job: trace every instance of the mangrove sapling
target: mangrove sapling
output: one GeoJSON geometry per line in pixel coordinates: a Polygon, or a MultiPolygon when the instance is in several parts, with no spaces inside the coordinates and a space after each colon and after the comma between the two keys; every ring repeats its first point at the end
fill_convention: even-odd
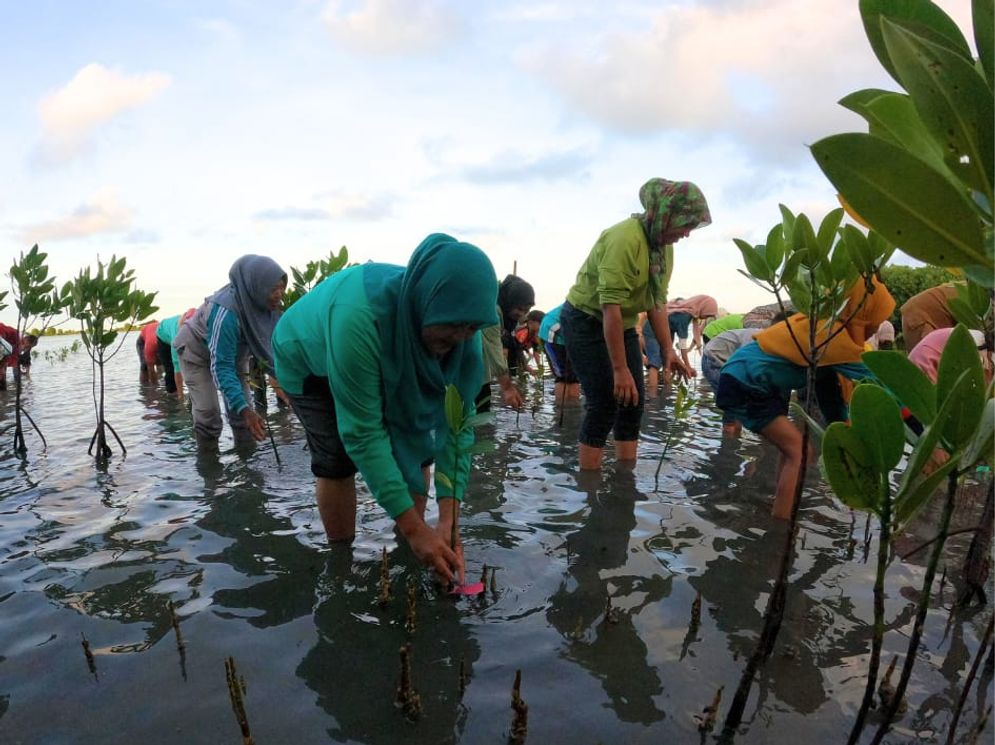
{"type": "MultiPolygon", "coordinates": [[[[863,360],[880,381],[926,426],[910,454],[891,506],[890,520],[885,520],[882,512],[882,545],[887,543],[885,531],[900,528],[919,511],[940,484],[947,481],[947,491],[937,533],[928,562],[904,665],[895,692],[872,743],[879,743],[887,731],[903,697],[917,654],[940,557],[947,537],[959,478],[972,470],[980,460],[991,461],[993,436],[988,414],[995,406],[990,389],[986,390],[981,363],[971,336],[962,324],[953,330],[941,357],[935,385],[902,354],[895,352],[868,352],[863,360]],[[945,455],[936,458],[937,448],[945,455]]],[[[823,461],[831,487],[849,506],[877,511],[886,505],[891,471],[897,464],[898,432],[904,431],[897,405],[883,392],[874,394],[875,386],[861,384],[854,393],[853,425],[832,424],[826,431],[823,443],[823,461]]],[[[879,576],[889,558],[884,547],[879,547],[879,576]]],[[[859,715],[850,742],[855,742],[863,722],[859,715]]],[[[880,639],[873,642],[880,650],[880,639]]],[[[877,672],[872,658],[872,672],[877,672]]]]}
{"type": "Polygon", "coordinates": [[[946,745],[953,745],[959,719],[976,675],[991,640],[995,626],[995,616],[991,616],[989,620],[982,642],[979,647],[953,714],[949,728],[946,745]]]}
{"type": "Polygon", "coordinates": [[[349,254],[346,246],[342,246],[337,253],[331,251],[326,259],[320,259],[316,261],[309,261],[303,270],[292,266],[290,272],[293,283],[285,292],[283,298],[283,309],[286,310],[323,280],[341,270],[351,266],[348,261],[349,254]]]}
{"type": "Polygon", "coordinates": [[[655,473],[655,490],[659,490],[659,476],[662,466],[674,437],[674,428],[677,424],[686,422],[690,412],[696,405],[699,399],[691,393],[683,381],[678,384],[676,392],[671,425],[667,430],[667,435],[655,473]]]}
{"type": "Polygon", "coordinates": [[[81,271],[75,280],[66,284],[61,291],[62,296],[68,298],[68,314],[80,322],[82,341],[91,360],[93,371],[93,395],[96,414],[96,428],[87,451],[95,456],[98,463],[105,463],[112,453],[106,434],[109,430],[125,455],[127,451],[122,441],[105,417],[105,365],[119,353],[130,329],[137,323],[149,317],[159,309],[153,303],[156,294],[134,289],[134,270],[126,268],[126,259],[113,257],[106,265],[98,259],[96,273],[88,267],[81,271]],[[125,324],[123,333],[117,330],[114,324],[125,324]]]}
{"type": "Polygon", "coordinates": [[[226,679],[232,708],[240,728],[243,739],[243,745],[254,745],[247,718],[244,702],[244,696],[247,691],[244,678],[239,677],[234,658],[230,656],[225,659],[226,679]]]}
{"type": "MultiPolygon", "coordinates": [[[[493,451],[497,447],[493,441],[485,440],[474,442],[475,436],[474,431],[476,427],[489,423],[494,419],[491,412],[474,413],[472,402],[465,402],[455,385],[449,384],[446,388],[444,405],[447,424],[447,446],[450,452],[452,467],[456,470],[452,475],[436,469],[435,479],[452,491],[455,502],[454,516],[450,540],[451,548],[455,551],[458,545],[458,523],[461,503],[467,484],[455,475],[460,472],[459,464],[464,458],[471,459],[473,454],[493,451]]],[[[469,467],[463,471],[468,473],[469,467]]],[[[483,587],[476,591],[482,591],[483,587]]]]}
{"type": "Polygon", "coordinates": [[[745,667],[724,722],[720,742],[731,742],[743,715],[755,675],[771,654],[784,617],[788,578],[793,564],[798,527],[797,520],[804,483],[806,454],[814,434],[811,417],[819,361],[833,338],[845,332],[847,324],[861,311],[866,297],[844,318],[848,295],[858,282],[863,282],[869,293],[874,290],[873,278],[895,249],[876,234],[865,235],[849,225],[842,229],[843,209],[834,210],[823,219],[816,231],[806,214],[795,215],[781,204],[782,221],[770,230],[765,244],[753,245],[739,238],[734,241],[742,254],[747,271],[738,270],[756,284],[773,294],[781,310],[785,311],[783,292],[787,292],[793,306],[811,320],[808,339],[799,340],[791,324],[786,324],[790,337],[801,358],[806,361],[806,399],[803,414],[801,451],[802,463],[798,470],[779,567],[765,610],[760,638],[745,667]]]}
{"type": "Polygon", "coordinates": [[[395,697],[395,705],[402,709],[404,716],[410,721],[416,721],[421,716],[421,701],[420,696],[413,687],[411,671],[411,644],[406,644],[400,648],[400,678],[395,697]]]}
{"type": "MultiPolygon", "coordinates": [[[[18,339],[23,339],[29,328],[35,329],[35,335],[41,335],[68,303],[68,298],[57,290],[54,278],[50,277],[46,262],[47,254],[39,251],[37,243],[26,254],[22,252],[19,259],[13,263],[9,272],[12,290],[12,296],[17,312],[16,328],[18,339]]],[[[22,405],[22,379],[19,362],[14,365],[15,406],[14,452],[23,457],[27,452],[23,431],[22,416],[27,419],[42,440],[43,448],[47,447],[47,442],[39,427],[22,405]]],[[[0,298],[1,303],[7,293],[1,293],[0,298]]],[[[15,350],[15,355],[19,355],[20,350],[15,350]]]]}
{"type": "Polygon", "coordinates": [[[528,723],[528,706],[521,696],[521,682],[522,674],[520,668],[516,673],[512,691],[512,700],[511,707],[514,713],[511,729],[510,740],[511,745],[524,745],[527,739],[528,723]]]}
{"type": "MultiPolygon", "coordinates": [[[[249,377],[249,386],[264,392],[265,378],[268,374],[268,366],[264,360],[254,359],[254,368],[249,377]]],[[[277,446],[272,431],[268,410],[263,399],[262,407],[257,407],[257,412],[263,416],[266,430],[278,466],[282,465],[277,446]]]]}

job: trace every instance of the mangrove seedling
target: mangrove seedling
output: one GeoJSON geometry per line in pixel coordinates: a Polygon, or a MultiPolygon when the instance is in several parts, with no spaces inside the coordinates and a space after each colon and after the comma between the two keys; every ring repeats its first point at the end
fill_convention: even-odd
{"type": "Polygon", "coordinates": [[[414,634],[417,627],[417,589],[414,581],[409,581],[407,587],[407,602],[405,622],[405,629],[408,634],[414,634]]]}
{"type": "Polygon", "coordinates": [[[94,675],[95,679],[97,676],[97,671],[95,662],[95,658],[92,652],[89,641],[81,631],[81,642],[88,668],[89,672],[94,675]]]}
{"type": "MultiPolygon", "coordinates": [[[[30,327],[36,336],[40,336],[67,304],[68,298],[57,290],[54,278],[50,277],[46,262],[47,254],[39,251],[37,243],[26,254],[22,252],[9,271],[14,303],[17,310],[16,330],[18,339],[23,340],[30,327]]],[[[48,446],[45,438],[38,426],[22,404],[22,379],[19,361],[14,363],[15,407],[14,452],[23,457],[28,452],[24,436],[22,417],[27,419],[42,440],[43,448],[48,446]]],[[[21,349],[14,349],[15,358],[20,355],[21,349]]],[[[0,293],[0,303],[8,293],[0,293]]],[[[6,304],[0,304],[1,309],[6,304]]]]}
{"type": "MultiPolygon", "coordinates": [[[[254,358],[254,368],[249,377],[249,386],[260,391],[264,391],[265,379],[269,375],[268,366],[265,361],[254,358]]],[[[265,396],[263,396],[262,405],[256,407],[258,412],[263,416],[268,437],[274,452],[275,459],[278,466],[282,465],[277,446],[273,434],[268,412],[265,403],[265,396]]]]}
{"type": "Polygon", "coordinates": [[[516,673],[513,686],[511,707],[514,713],[511,729],[510,740],[511,745],[524,745],[527,739],[528,721],[528,706],[521,696],[521,682],[522,674],[520,668],[516,673]]]}
{"type": "Polygon", "coordinates": [[[694,716],[699,732],[705,733],[712,731],[717,718],[717,714],[720,706],[724,686],[720,686],[711,703],[703,708],[702,714],[694,716]]]}
{"type": "Polygon", "coordinates": [[[291,286],[285,292],[283,298],[283,306],[285,311],[323,280],[350,265],[348,261],[349,254],[346,246],[342,246],[338,252],[330,251],[327,258],[308,262],[303,270],[291,266],[290,274],[293,281],[291,286]]]}
{"type": "Polygon", "coordinates": [[[244,696],[246,692],[245,681],[238,674],[234,658],[230,656],[225,659],[226,679],[232,708],[240,728],[243,739],[243,745],[254,745],[247,718],[244,702],[244,696]]]}
{"type": "Polygon", "coordinates": [[[385,605],[392,599],[392,593],[390,579],[389,561],[386,547],[382,547],[382,554],[380,580],[380,591],[378,601],[381,606],[385,605]]]}
{"type": "Polygon", "coordinates": [[[96,412],[96,428],[87,451],[95,456],[98,463],[106,463],[112,453],[107,440],[107,430],[113,435],[124,455],[127,451],[122,441],[105,417],[105,365],[118,354],[132,327],[159,310],[153,303],[156,293],[148,293],[134,288],[134,270],[126,268],[126,259],[113,257],[107,265],[98,260],[96,273],[92,272],[90,267],[81,270],[77,278],[63,287],[62,295],[68,298],[68,310],[71,316],[80,322],[82,340],[93,365],[93,395],[96,412]],[[124,324],[124,330],[119,333],[114,324],[124,324]]]}
{"type": "Polygon", "coordinates": [[[396,692],[395,705],[402,709],[404,716],[410,721],[416,721],[421,715],[421,702],[420,697],[413,687],[411,672],[411,644],[406,644],[400,648],[400,681],[396,692]]]}
{"type": "Polygon", "coordinates": [[[659,489],[659,475],[674,436],[674,426],[687,420],[689,414],[698,401],[698,397],[691,393],[684,382],[680,382],[677,387],[671,425],[668,429],[666,438],[655,473],[655,488],[659,489]]]}

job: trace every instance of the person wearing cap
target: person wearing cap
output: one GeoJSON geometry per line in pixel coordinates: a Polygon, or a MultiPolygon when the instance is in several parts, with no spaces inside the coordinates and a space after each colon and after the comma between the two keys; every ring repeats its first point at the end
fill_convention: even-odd
{"type": "Polygon", "coordinates": [[[457,576],[463,582],[464,566],[458,532],[458,506],[469,482],[472,429],[453,440],[446,417],[447,388],[455,385],[464,403],[464,414],[471,415],[483,372],[480,328],[496,325],[497,282],[491,262],[480,249],[444,234],[431,234],[416,248],[406,267],[373,262],[348,268],[324,280],[288,309],[277,324],[272,340],[276,373],[306,433],[316,485],[317,508],[330,542],[349,541],[355,536],[357,508],[355,474],[360,473],[377,503],[388,513],[418,559],[448,581],[457,576]],[[425,522],[430,467],[434,460],[439,519],[434,529],[425,522]]]}
{"type": "Polygon", "coordinates": [[[663,351],[662,367],[685,377],[693,373],[674,353],[666,313],[667,289],[673,263],[673,244],[697,228],[712,222],[704,194],[694,183],[653,178],[640,187],[639,198],[644,209],[602,232],[580,269],[560,313],[567,350],[581,384],[585,399],[585,414],[579,434],[579,465],[582,470],[600,469],[608,434],[614,434],[616,455],[620,461],[635,461],[644,401],[642,354],[636,329],[639,313],[645,311],[663,351]]]}

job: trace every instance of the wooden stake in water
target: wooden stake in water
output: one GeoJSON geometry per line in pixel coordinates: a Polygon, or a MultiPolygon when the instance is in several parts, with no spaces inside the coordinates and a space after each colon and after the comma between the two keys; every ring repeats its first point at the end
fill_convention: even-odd
{"type": "Polygon", "coordinates": [[[244,702],[245,686],[244,677],[240,682],[234,658],[230,656],[225,661],[226,679],[233,711],[235,715],[243,737],[243,745],[254,745],[247,718],[244,702]]]}
{"type": "Polygon", "coordinates": [[[414,634],[417,626],[417,590],[414,581],[409,581],[407,589],[407,609],[405,623],[405,629],[408,634],[414,634]]]}
{"type": "Polygon", "coordinates": [[[512,700],[511,707],[514,713],[513,721],[511,727],[510,741],[511,745],[522,745],[526,742],[528,725],[528,705],[522,698],[520,693],[522,672],[519,668],[516,673],[512,691],[512,700]]]}
{"type": "Polygon", "coordinates": [[[382,557],[380,581],[380,591],[378,603],[382,606],[386,605],[392,598],[392,593],[390,584],[389,563],[388,555],[386,547],[382,547],[382,557]]]}
{"type": "Polygon", "coordinates": [[[412,721],[418,720],[421,713],[421,703],[419,694],[414,689],[411,679],[411,644],[406,644],[400,648],[400,662],[401,666],[400,679],[395,700],[395,705],[401,708],[406,718],[412,721]]]}
{"type": "Polygon", "coordinates": [[[95,663],[95,659],[91,649],[90,644],[85,635],[81,632],[82,641],[81,642],[89,671],[96,679],[97,675],[97,671],[95,663]]]}

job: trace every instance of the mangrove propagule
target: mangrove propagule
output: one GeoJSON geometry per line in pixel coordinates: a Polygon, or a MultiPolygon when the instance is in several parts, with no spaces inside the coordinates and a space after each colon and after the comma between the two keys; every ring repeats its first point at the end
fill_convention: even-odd
{"type": "Polygon", "coordinates": [[[254,745],[249,726],[245,709],[244,700],[246,689],[244,677],[239,677],[234,658],[230,656],[225,659],[226,680],[232,707],[241,731],[243,739],[243,745],[254,745]]]}
{"type": "Polygon", "coordinates": [[[395,705],[401,708],[406,718],[411,721],[417,720],[421,713],[421,702],[419,694],[415,691],[411,679],[411,644],[406,644],[400,648],[400,681],[396,692],[395,705]]]}
{"type": "Polygon", "coordinates": [[[382,556],[380,582],[380,592],[378,601],[381,606],[386,605],[392,597],[392,593],[390,584],[389,563],[388,555],[386,547],[382,547],[382,556]]]}
{"type": "Polygon", "coordinates": [[[97,673],[94,656],[91,649],[90,644],[85,635],[81,632],[82,641],[81,642],[89,671],[96,679],[97,673]]]}
{"type": "Polygon", "coordinates": [[[511,729],[510,738],[511,745],[522,745],[526,742],[528,725],[528,706],[521,696],[521,680],[522,674],[520,668],[516,673],[512,691],[512,700],[511,707],[514,713],[511,729]]]}
{"type": "Polygon", "coordinates": [[[404,627],[408,634],[414,634],[417,627],[417,589],[414,581],[409,581],[407,588],[407,607],[404,627]]]}

